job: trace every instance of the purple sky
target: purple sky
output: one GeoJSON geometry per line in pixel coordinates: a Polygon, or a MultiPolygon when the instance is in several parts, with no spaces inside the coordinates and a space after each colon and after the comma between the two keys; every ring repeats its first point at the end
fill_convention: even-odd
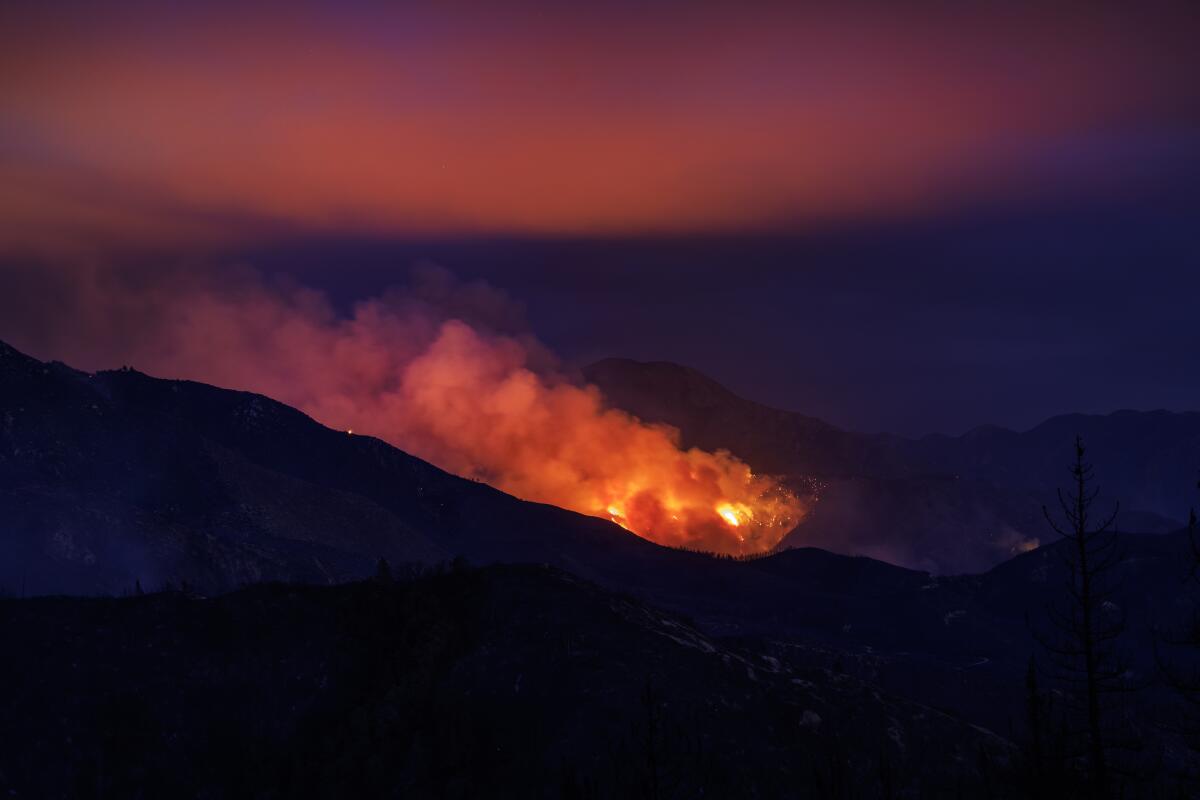
{"type": "Polygon", "coordinates": [[[290,275],[331,295],[342,308],[402,281],[411,263],[429,259],[466,278],[483,278],[523,302],[536,335],[573,364],[608,355],[687,362],[750,397],[857,429],[955,433],[984,422],[1026,427],[1053,413],[1124,408],[1200,409],[1197,228],[1200,221],[1200,23],[1189,3],[916,4],[848,3],[803,5],[667,2],[647,11],[639,4],[515,4],[500,16],[493,5],[253,4],[5,4],[0,17],[0,317],[0,338],[38,345],[37,327],[55,314],[56,294],[27,275],[88,265],[205,270],[239,264],[290,275]]]}

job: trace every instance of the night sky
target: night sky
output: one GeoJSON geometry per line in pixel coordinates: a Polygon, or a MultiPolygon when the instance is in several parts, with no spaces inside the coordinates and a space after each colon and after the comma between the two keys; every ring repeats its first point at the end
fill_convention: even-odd
{"type": "Polygon", "coordinates": [[[8,2],[0,17],[0,336],[43,357],[59,356],[36,331],[65,310],[27,278],[32,270],[69,276],[81,265],[208,270],[243,264],[323,290],[341,311],[405,279],[411,263],[431,260],[467,280],[484,279],[522,304],[536,337],[572,365],[610,355],[693,365],[748,397],[861,430],[958,433],[985,422],[1025,428],[1056,412],[1200,407],[1200,196],[1200,14],[1184,3],[970,3],[792,5],[728,3],[491,4],[449,3],[384,10],[365,4],[88,4],[8,2]]]}

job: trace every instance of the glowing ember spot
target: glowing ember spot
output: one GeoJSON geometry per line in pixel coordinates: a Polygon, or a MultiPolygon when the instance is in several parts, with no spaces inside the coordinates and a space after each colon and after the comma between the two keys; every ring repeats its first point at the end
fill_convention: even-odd
{"type": "Polygon", "coordinates": [[[609,505],[606,510],[610,520],[626,530],[630,530],[624,520],[624,515],[619,507],[613,505],[609,505]]]}
{"type": "Polygon", "coordinates": [[[740,526],[741,522],[737,513],[731,505],[724,504],[717,507],[717,512],[729,525],[736,527],[740,526]]]}

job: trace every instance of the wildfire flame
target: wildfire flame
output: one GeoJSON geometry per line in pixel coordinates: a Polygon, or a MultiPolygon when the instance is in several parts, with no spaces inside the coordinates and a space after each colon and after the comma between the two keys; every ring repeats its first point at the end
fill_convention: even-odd
{"type": "MultiPolygon", "coordinates": [[[[668,493],[666,500],[656,494],[656,487],[630,491],[625,502],[608,504],[601,513],[589,512],[606,518],[626,529],[651,540],[666,544],[683,544],[725,553],[745,553],[765,551],[773,548],[802,516],[802,511],[796,498],[765,481],[749,478],[740,495],[759,493],[756,500],[758,512],[748,503],[719,502],[707,510],[699,499],[696,503],[682,502],[668,493]],[[626,504],[637,510],[632,513],[625,511],[626,504]]],[[[710,455],[697,450],[695,454],[705,458],[710,455]]]]}
{"type": "Polygon", "coordinates": [[[761,552],[774,548],[805,514],[801,502],[774,480],[757,474],[729,452],[681,448],[678,432],[608,407],[596,387],[579,385],[555,370],[553,358],[530,336],[500,333],[512,303],[486,284],[462,284],[441,270],[424,275],[425,284],[360,303],[349,318],[338,315],[321,295],[309,289],[269,284],[255,276],[234,281],[207,281],[197,277],[139,283],[115,294],[112,275],[77,273],[71,283],[88,313],[62,316],[72,323],[99,321],[92,330],[74,331],[69,340],[110,349],[101,358],[156,372],[260,392],[294,406],[347,434],[370,433],[457,475],[478,479],[516,496],[603,518],[659,544],[733,554],[761,552]],[[144,328],[132,344],[105,340],[132,308],[146,309],[144,328]]]}
{"type": "Polygon", "coordinates": [[[389,436],[411,451],[460,474],[480,478],[518,497],[547,503],[607,519],[636,534],[662,544],[734,554],[768,551],[776,546],[804,515],[799,500],[773,480],[756,474],[746,464],[727,452],[680,448],[678,431],[666,426],[647,424],[624,412],[606,407],[598,390],[534,372],[527,364],[525,351],[508,341],[493,339],[458,321],[443,324],[436,341],[404,371],[405,405],[404,428],[389,436]]]}
{"type": "MultiPolygon", "coordinates": [[[[741,524],[741,517],[736,509],[730,504],[726,503],[719,505],[716,509],[717,513],[730,525],[738,528],[741,524]]],[[[743,513],[752,519],[752,516],[747,509],[743,513]]]]}

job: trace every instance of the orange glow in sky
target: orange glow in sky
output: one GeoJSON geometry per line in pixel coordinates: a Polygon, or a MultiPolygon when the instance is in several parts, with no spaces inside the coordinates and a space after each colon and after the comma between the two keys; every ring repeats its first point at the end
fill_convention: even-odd
{"type": "Polygon", "coordinates": [[[506,15],[452,3],[434,9],[340,13],[334,6],[298,9],[216,4],[220,11],[167,12],[152,4],[125,15],[78,7],[71,14],[8,9],[0,19],[0,215],[0,244],[19,245],[70,239],[169,241],[237,236],[240,225],[396,232],[640,233],[770,229],[860,215],[910,213],[1013,190],[1064,137],[1089,137],[1141,125],[1194,89],[1187,26],[1149,15],[1102,13],[1091,6],[931,7],[921,14],[838,4],[839,11],[789,10],[773,5],[660,5],[652,12],[618,4],[607,10],[513,6],[506,15]]]}

